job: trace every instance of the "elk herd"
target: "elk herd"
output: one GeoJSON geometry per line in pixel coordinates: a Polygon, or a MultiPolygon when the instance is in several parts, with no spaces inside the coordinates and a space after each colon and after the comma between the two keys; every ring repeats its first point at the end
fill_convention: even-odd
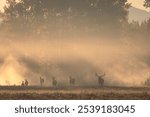
{"type": "MultiPolygon", "coordinates": [[[[74,78],[70,76],[69,78],[69,82],[70,86],[74,86],[75,84],[75,78],[74,78]]],[[[55,77],[52,77],[52,86],[57,86],[58,83],[55,77]]],[[[40,86],[43,86],[44,82],[44,78],[40,77],[40,86]]]]}
{"type": "MultiPolygon", "coordinates": [[[[97,78],[97,82],[98,86],[103,87],[104,85],[104,78],[105,74],[106,73],[102,74],[95,73],[95,77],[97,78]]],[[[69,85],[71,86],[75,86],[76,82],[76,78],[75,78],[71,76],[69,76],[68,81],[69,85]]],[[[58,82],[56,78],[54,77],[52,77],[52,86],[56,87],[58,84],[58,82]]],[[[39,83],[40,81],[40,86],[44,86],[45,82],[45,79],[41,77],[40,76],[39,83]]],[[[29,84],[27,80],[24,81],[23,80],[21,86],[28,86],[28,84],[29,84]]]]}

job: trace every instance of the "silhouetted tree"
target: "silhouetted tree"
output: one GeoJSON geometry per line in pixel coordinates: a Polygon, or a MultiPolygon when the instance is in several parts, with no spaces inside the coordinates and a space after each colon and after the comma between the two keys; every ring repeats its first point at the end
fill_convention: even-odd
{"type": "MultiPolygon", "coordinates": [[[[144,3],[144,7],[149,8],[150,8],[150,0],[145,0],[144,3]]],[[[148,33],[149,35],[150,29],[150,19],[145,23],[147,23],[147,27],[148,33]]]]}
{"type": "Polygon", "coordinates": [[[144,1],[144,5],[147,9],[148,8],[150,7],[150,0],[146,0],[144,1]]]}

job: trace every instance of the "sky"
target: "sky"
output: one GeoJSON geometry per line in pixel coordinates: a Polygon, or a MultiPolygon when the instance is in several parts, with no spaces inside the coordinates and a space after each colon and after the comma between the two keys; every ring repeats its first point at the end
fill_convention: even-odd
{"type": "Polygon", "coordinates": [[[2,9],[6,1],[7,0],[0,0],[0,9],[2,9]]]}
{"type": "MultiPolygon", "coordinates": [[[[134,7],[146,10],[143,6],[143,1],[145,0],[128,0],[131,4],[132,2],[132,4],[134,7]]],[[[6,1],[7,0],[0,0],[0,9],[2,10],[3,7],[6,1]]]]}
{"type": "Polygon", "coordinates": [[[137,8],[144,9],[142,10],[147,10],[148,11],[148,9],[146,9],[143,5],[144,0],[128,0],[129,3],[132,3],[132,7],[133,6],[137,8]]]}

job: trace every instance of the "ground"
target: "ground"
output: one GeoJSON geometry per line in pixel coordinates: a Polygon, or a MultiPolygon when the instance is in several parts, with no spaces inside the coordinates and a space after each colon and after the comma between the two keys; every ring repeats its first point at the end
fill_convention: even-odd
{"type": "Polygon", "coordinates": [[[150,98],[150,88],[148,87],[48,87],[30,86],[25,87],[19,86],[0,86],[0,99],[3,100],[44,100],[59,100],[57,99],[64,100],[70,100],[72,99],[77,100],[81,99],[82,100],[117,100],[141,100],[139,99],[145,100],[149,100],[150,98]]]}

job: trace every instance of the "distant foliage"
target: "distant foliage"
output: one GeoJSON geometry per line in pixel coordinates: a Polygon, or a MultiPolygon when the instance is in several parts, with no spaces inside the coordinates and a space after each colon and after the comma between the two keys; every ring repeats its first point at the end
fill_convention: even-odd
{"type": "Polygon", "coordinates": [[[147,9],[148,8],[150,7],[150,0],[146,0],[144,1],[144,5],[147,9]]]}
{"type": "Polygon", "coordinates": [[[126,24],[126,26],[124,28],[125,31],[124,31],[126,35],[132,39],[139,39],[143,40],[144,39],[149,40],[150,38],[149,39],[150,27],[150,19],[148,20],[146,20],[141,23],[141,24],[137,21],[133,21],[130,23],[126,24]]]}
{"type": "Polygon", "coordinates": [[[95,35],[100,33],[103,34],[104,32],[108,33],[113,31],[113,33],[116,32],[120,31],[124,22],[127,22],[128,9],[130,5],[127,2],[127,0],[20,0],[17,2],[18,0],[6,0],[7,4],[4,8],[4,12],[0,14],[2,21],[2,22],[1,26],[6,29],[5,30],[19,34],[23,34],[27,35],[31,34],[34,35],[38,35],[42,34],[47,35],[58,35],[62,36],[67,35],[87,35],[87,34],[91,35],[95,35]]]}
{"type": "MultiPolygon", "coordinates": [[[[4,8],[4,12],[1,12],[0,15],[1,20],[0,29],[1,34],[5,34],[3,32],[7,34],[11,35],[36,36],[44,35],[50,37],[59,37],[63,38],[70,37],[81,37],[86,35],[88,37],[90,36],[95,37],[99,37],[105,35],[110,36],[110,38],[121,35],[130,37],[132,39],[143,39],[143,34],[145,39],[149,39],[150,27],[150,19],[141,23],[141,24],[137,21],[133,21],[132,23],[128,23],[128,9],[131,5],[125,0],[18,0],[5,0],[8,2],[4,8]]],[[[146,8],[150,8],[150,0],[145,0],[143,3],[146,8]]]]}

